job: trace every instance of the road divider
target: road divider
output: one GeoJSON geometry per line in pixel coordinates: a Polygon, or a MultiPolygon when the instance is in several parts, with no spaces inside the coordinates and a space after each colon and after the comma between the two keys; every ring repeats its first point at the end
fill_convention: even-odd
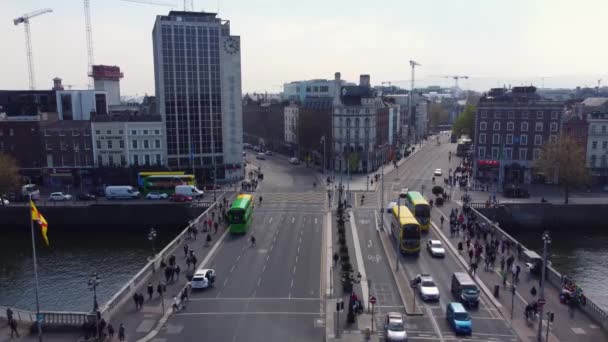
{"type": "Polygon", "coordinates": [[[362,299],[363,307],[367,306],[367,300],[369,297],[369,291],[367,275],[366,274],[364,261],[363,259],[355,221],[356,221],[354,215],[352,211],[350,211],[349,214],[352,234],[354,245],[358,271],[361,275],[361,281],[360,283],[362,291],[362,299]]]}

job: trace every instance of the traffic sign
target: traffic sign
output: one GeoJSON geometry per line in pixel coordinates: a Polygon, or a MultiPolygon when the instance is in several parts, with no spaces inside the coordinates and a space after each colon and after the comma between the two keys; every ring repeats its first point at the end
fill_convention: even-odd
{"type": "Polygon", "coordinates": [[[372,296],[371,295],[369,300],[371,304],[375,304],[377,302],[376,297],[372,296]]]}
{"type": "Polygon", "coordinates": [[[542,305],[546,304],[546,300],[543,298],[542,298],[538,300],[537,303],[538,305],[542,305]]]}

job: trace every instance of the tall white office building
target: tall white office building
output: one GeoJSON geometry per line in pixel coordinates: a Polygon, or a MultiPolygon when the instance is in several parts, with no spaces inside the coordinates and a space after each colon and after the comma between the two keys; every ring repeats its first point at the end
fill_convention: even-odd
{"type": "Polygon", "coordinates": [[[157,16],[153,32],[153,45],[157,104],[166,127],[167,153],[167,163],[169,167],[185,170],[195,169],[197,175],[209,180],[216,174],[218,180],[232,180],[239,179],[245,174],[242,165],[242,126],[240,37],[230,35],[230,22],[219,18],[216,13],[172,11],[167,15],[157,16]]]}

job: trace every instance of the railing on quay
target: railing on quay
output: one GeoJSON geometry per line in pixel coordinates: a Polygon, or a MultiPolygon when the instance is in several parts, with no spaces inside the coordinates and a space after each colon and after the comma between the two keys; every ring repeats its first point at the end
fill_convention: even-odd
{"type": "MultiPolygon", "coordinates": [[[[585,305],[579,305],[579,309],[588,315],[593,320],[601,325],[604,330],[608,331],[608,312],[594,303],[587,297],[585,305]]],[[[486,206],[486,203],[470,203],[469,205],[476,215],[484,220],[494,229],[494,233],[503,238],[510,240],[512,248],[515,249],[519,242],[502,229],[494,222],[475,209],[484,208],[492,208],[486,206]]],[[[564,280],[567,278],[549,265],[547,268],[547,274],[546,274],[548,283],[561,290],[564,280]]],[[[522,251],[528,251],[529,249],[522,245],[522,251]]]]}
{"type": "Polygon", "coordinates": [[[225,192],[217,197],[217,201],[213,202],[197,202],[193,204],[207,209],[197,217],[189,222],[182,232],[163,249],[158,253],[130,280],[113,296],[104,304],[100,308],[101,315],[108,320],[119,310],[124,302],[133,296],[137,289],[147,282],[150,277],[160,268],[161,262],[173,254],[180,244],[184,240],[190,228],[197,225],[201,218],[207,214],[212,209],[216,206],[225,195],[225,192]]]}
{"type": "MultiPolygon", "coordinates": [[[[54,311],[41,311],[40,313],[44,325],[65,326],[72,326],[79,327],[86,322],[96,318],[94,313],[80,312],[54,311]]],[[[23,310],[11,307],[13,314],[13,318],[19,322],[28,323],[35,323],[37,320],[36,312],[25,310],[23,310]]],[[[0,318],[4,319],[8,319],[7,312],[8,307],[4,306],[0,306],[0,318]]]]}

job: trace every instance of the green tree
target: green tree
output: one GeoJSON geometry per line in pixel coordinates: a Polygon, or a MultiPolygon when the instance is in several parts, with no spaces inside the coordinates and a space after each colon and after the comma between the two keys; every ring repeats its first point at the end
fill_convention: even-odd
{"type": "Polygon", "coordinates": [[[18,171],[18,166],[16,160],[11,156],[6,154],[0,153],[0,194],[5,194],[5,193],[15,189],[19,185],[19,181],[20,177],[18,171]]]}
{"type": "Polygon", "coordinates": [[[429,128],[435,129],[438,125],[448,123],[449,114],[447,110],[439,103],[431,103],[429,107],[429,128]]]}
{"type": "Polygon", "coordinates": [[[350,153],[348,160],[349,164],[350,172],[351,174],[357,171],[358,171],[360,158],[358,153],[350,153]]]}
{"type": "Polygon", "coordinates": [[[474,105],[468,104],[460,115],[457,119],[452,128],[452,133],[459,137],[464,134],[470,135],[471,139],[474,135],[474,127],[476,108],[474,105]]]}
{"type": "Polygon", "coordinates": [[[586,168],[584,148],[577,142],[571,138],[562,134],[556,142],[548,142],[543,145],[540,156],[534,165],[547,177],[554,179],[557,175],[558,183],[564,190],[564,203],[568,205],[570,190],[574,187],[586,184],[590,181],[588,170],[586,168]]]}

